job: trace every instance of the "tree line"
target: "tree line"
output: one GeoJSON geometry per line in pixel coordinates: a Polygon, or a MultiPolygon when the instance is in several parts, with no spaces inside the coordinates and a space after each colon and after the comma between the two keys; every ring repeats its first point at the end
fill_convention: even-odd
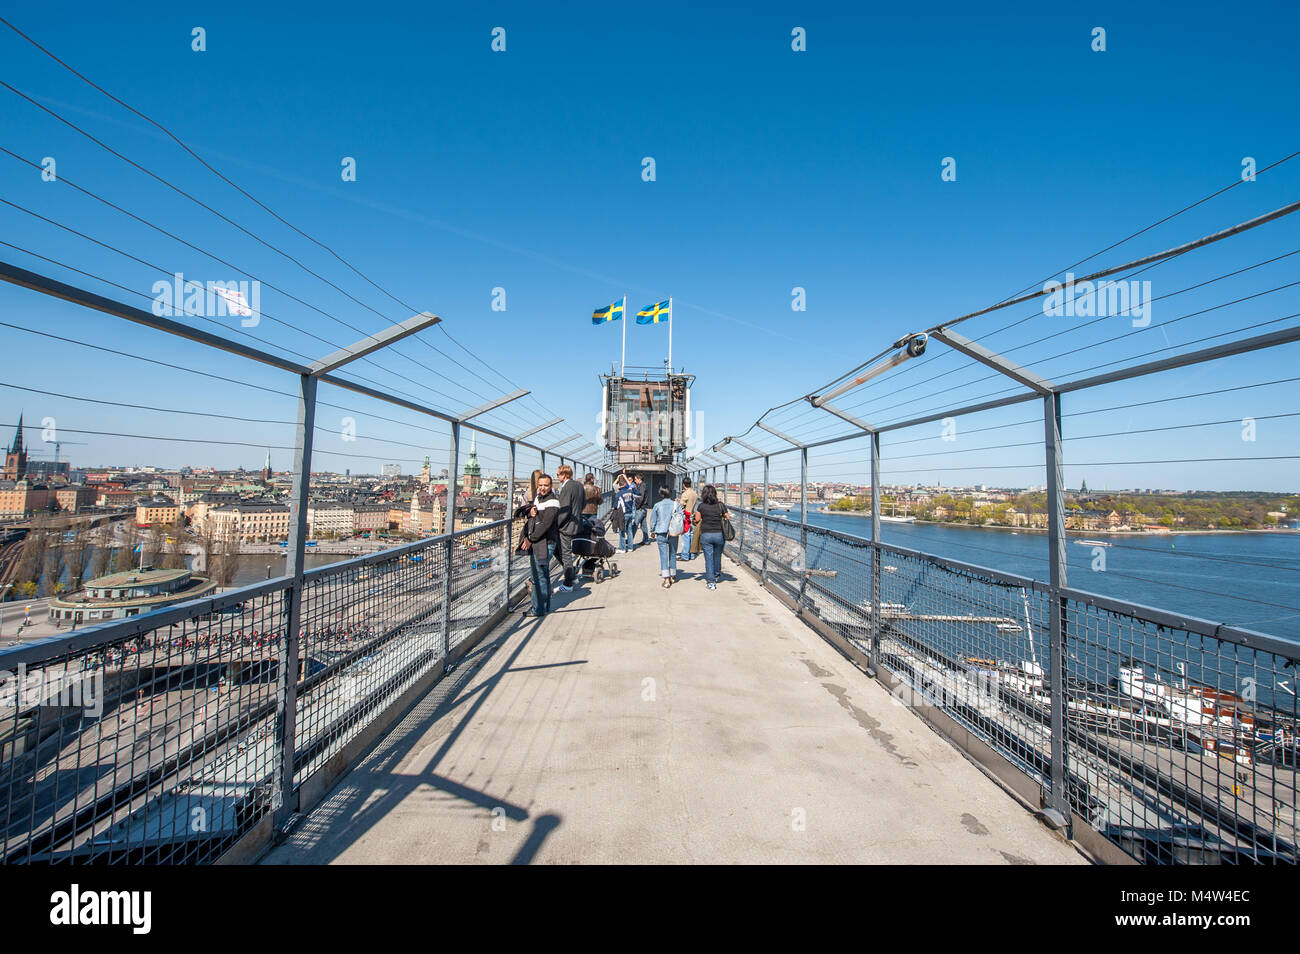
{"type": "MultiPolygon", "coordinates": [[[[5,595],[10,599],[30,599],[40,596],[55,596],[80,590],[86,582],[113,572],[127,572],[141,565],[163,569],[182,569],[186,567],[186,526],[183,514],[169,528],[157,524],[145,530],[128,525],[125,536],[116,533],[114,525],[106,523],[94,528],[83,525],[69,526],[66,521],[48,514],[36,516],[17,556],[12,586],[5,595]]],[[[193,538],[200,552],[194,556],[192,569],[195,575],[213,579],[222,587],[230,587],[235,577],[242,548],[238,533],[232,530],[220,536],[208,525],[193,538]]]]}

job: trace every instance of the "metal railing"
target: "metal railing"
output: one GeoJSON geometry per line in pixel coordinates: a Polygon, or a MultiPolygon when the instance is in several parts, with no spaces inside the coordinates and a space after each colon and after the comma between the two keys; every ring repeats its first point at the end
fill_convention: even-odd
{"type": "Polygon", "coordinates": [[[297,663],[289,655],[287,600],[294,580],[288,576],[0,652],[0,858],[4,863],[57,862],[203,863],[218,859],[259,823],[296,811],[301,787],[414,687],[440,675],[470,634],[483,631],[508,604],[507,581],[520,567],[507,542],[519,533],[512,520],[501,520],[304,572],[297,663]]]}
{"type": "MultiPolygon", "coordinates": [[[[1108,451],[1071,463],[1077,468],[1169,465],[1165,473],[1234,460],[1261,470],[1296,458],[1280,427],[1269,451],[1254,451],[1255,407],[1224,414],[1229,395],[1247,395],[1277,422],[1294,416],[1275,390],[1296,379],[1265,373],[1169,393],[1168,376],[1233,372],[1223,359],[1270,355],[1275,363],[1300,341],[1295,281],[1284,265],[1294,253],[1297,201],[1152,254],[1020,293],[991,306],[925,327],[917,320],[892,344],[811,392],[765,410],[746,428],[684,461],[694,480],[752,496],[738,514],[737,540],[727,548],[820,631],[925,713],[961,746],[986,749],[1001,778],[1040,804],[1044,819],[1105,849],[1150,862],[1296,861],[1297,715],[1292,679],[1300,643],[1076,589],[1068,578],[1068,529],[1106,529],[1081,507],[1067,526],[1063,419],[1086,414],[1128,414],[1110,433],[1081,433],[1077,439],[1108,451]],[[1042,580],[882,543],[882,478],[909,495],[985,471],[1024,497],[1023,527],[1045,531],[1042,580]],[[1210,419],[1155,420],[1132,435],[1143,459],[1143,440],[1164,440],[1180,449],[1173,460],[1124,459],[1133,410],[1219,397],[1210,419]],[[850,488],[866,539],[808,524],[810,495],[817,483],[850,488]],[[1208,267],[1194,253],[1249,233],[1247,261],[1208,267]],[[1028,304],[1034,310],[970,338],[954,329],[991,313],[1028,304]],[[1161,308],[1172,305],[1179,315],[1153,323],[1149,274],[1162,267],[1161,308]],[[797,521],[772,515],[774,461],[797,521]],[[905,449],[882,465],[882,437],[905,449]],[[821,456],[821,478],[810,482],[810,450],[821,456]],[[958,432],[982,437],[959,444],[958,432]]],[[[1015,558],[1011,547],[985,539],[953,545],[1015,558]]],[[[1238,604],[1294,612],[1290,603],[1254,593],[1238,604]]],[[[1197,591],[1201,574],[1189,566],[1175,594],[1197,591]]],[[[1167,584],[1128,574],[1128,581],[1158,586],[1167,584]]],[[[1092,569],[1105,570],[1103,541],[1092,569]]],[[[976,519],[972,495],[968,524],[1000,523],[976,519]]]]}
{"type": "Polygon", "coordinates": [[[1137,860],[1150,863],[1296,863],[1300,858],[1297,842],[1297,780],[1300,716],[1296,698],[1274,687],[1294,677],[1300,646],[1277,638],[1067,587],[1058,588],[1067,634],[1056,680],[1050,631],[1054,588],[1046,583],[745,509],[736,512],[736,538],[726,551],[786,601],[793,610],[860,660],[867,670],[886,673],[896,700],[930,716],[939,715],[988,746],[1035,788],[1044,809],[1062,800],[1078,823],[1137,860]],[[1052,745],[1053,723],[1062,722],[1065,745],[1052,745]]]}
{"type": "MultiPolygon", "coordinates": [[[[575,445],[579,432],[548,444],[561,417],[509,434],[482,423],[485,417],[530,393],[522,388],[456,414],[339,374],[357,361],[431,327],[441,320],[426,311],[314,361],[300,362],[0,261],[0,280],[287,373],[298,384],[285,576],[222,594],[0,651],[0,861],[111,861],[187,863],[214,861],[263,822],[282,830],[293,823],[303,785],[385,718],[410,689],[441,674],[470,635],[482,631],[529,577],[527,563],[512,554],[520,528],[512,518],[458,530],[463,429],[498,439],[507,447],[505,499],[509,508],[515,500],[519,448],[581,468],[597,449],[575,445]],[[447,424],[450,435],[442,535],[311,571],[305,568],[320,383],[447,424]]],[[[186,319],[206,316],[178,308],[186,319]]]]}

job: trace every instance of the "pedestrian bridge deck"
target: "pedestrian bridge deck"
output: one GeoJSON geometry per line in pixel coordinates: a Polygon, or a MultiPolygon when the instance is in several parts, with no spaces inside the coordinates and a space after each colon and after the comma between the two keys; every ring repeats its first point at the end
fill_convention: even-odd
{"type": "Polygon", "coordinates": [[[702,582],[702,558],[685,564],[674,589],[660,588],[656,548],[619,555],[620,577],[554,597],[553,612],[541,622],[512,615],[421,700],[265,861],[282,864],[361,863],[1051,863],[1085,863],[1081,856],[916,717],[795,618],[744,571],[725,561],[725,580],[711,593],[702,582]]]}

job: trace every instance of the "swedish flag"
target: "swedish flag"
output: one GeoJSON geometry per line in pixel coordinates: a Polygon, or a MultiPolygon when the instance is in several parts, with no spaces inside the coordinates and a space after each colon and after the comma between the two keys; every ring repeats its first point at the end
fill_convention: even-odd
{"type": "Polygon", "coordinates": [[[605,322],[622,320],[625,307],[625,299],[592,312],[592,321],[595,326],[605,322]]]}
{"type": "Polygon", "coordinates": [[[638,324],[652,324],[667,320],[671,313],[670,300],[665,300],[646,307],[637,313],[636,320],[638,324]]]}

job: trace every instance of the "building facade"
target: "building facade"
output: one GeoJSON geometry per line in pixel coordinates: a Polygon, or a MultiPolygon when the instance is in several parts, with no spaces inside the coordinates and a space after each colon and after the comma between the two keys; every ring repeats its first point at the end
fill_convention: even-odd
{"type": "Polygon", "coordinates": [[[211,594],[216,588],[216,583],[206,578],[193,576],[190,570],[147,570],[115,573],[89,581],[83,590],[69,596],[52,598],[49,602],[49,617],[52,621],[78,623],[119,619],[148,612],[166,605],[211,594]]]}
{"type": "Polygon", "coordinates": [[[73,513],[78,513],[95,506],[98,495],[94,489],[83,485],[68,485],[68,486],[56,488],[53,492],[58,509],[73,513]]]}
{"type": "Polygon", "coordinates": [[[337,537],[350,535],[355,530],[355,513],[352,507],[335,503],[327,503],[313,504],[309,503],[307,510],[308,533],[310,538],[317,539],[324,537],[337,537]]]}
{"type": "Polygon", "coordinates": [[[45,486],[24,478],[19,480],[0,482],[0,516],[22,516],[49,509],[52,499],[50,490],[45,486]]]}
{"type": "Polygon", "coordinates": [[[207,519],[215,537],[220,540],[234,537],[244,542],[264,542],[284,540],[288,538],[290,515],[289,507],[283,504],[248,502],[241,502],[208,510],[207,519]]]}
{"type": "Polygon", "coordinates": [[[141,501],[137,504],[135,522],[138,527],[151,527],[155,525],[170,527],[176,522],[180,509],[175,502],[165,497],[156,497],[149,500],[141,501]]]}

